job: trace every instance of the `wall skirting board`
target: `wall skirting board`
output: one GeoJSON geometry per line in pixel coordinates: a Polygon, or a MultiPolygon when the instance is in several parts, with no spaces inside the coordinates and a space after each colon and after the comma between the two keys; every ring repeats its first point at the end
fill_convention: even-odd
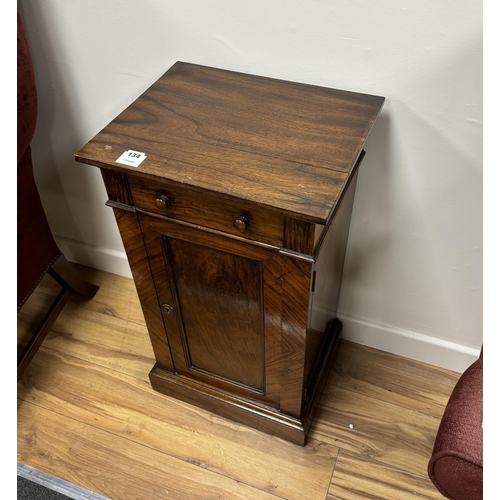
{"type": "MultiPolygon", "coordinates": [[[[461,373],[479,357],[479,350],[398,328],[345,314],[339,311],[338,316],[343,324],[342,337],[347,340],[412,359],[461,373]]],[[[74,262],[118,275],[133,278],[125,252],[117,251],[91,245],[63,237],[55,236],[61,250],[69,261],[74,262]]]]}
{"type": "Polygon", "coordinates": [[[464,346],[441,339],[435,338],[429,336],[355,317],[345,314],[339,311],[338,316],[343,324],[342,337],[347,340],[436,366],[462,373],[479,357],[480,350],[464,346]]]}
{"type": "Polygon", "coordinates": [[[122,276],[132,278],[132,274],[125,251],[119,251],[87,244],[79,241],[55,235],[55,239],[61,251],[69,261],[122,276]]]}

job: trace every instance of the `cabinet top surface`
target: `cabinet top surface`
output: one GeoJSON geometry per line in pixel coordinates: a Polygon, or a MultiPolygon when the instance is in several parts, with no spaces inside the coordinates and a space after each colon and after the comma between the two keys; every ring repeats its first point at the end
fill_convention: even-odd
{"type": "Polygon", "coordinates": [[[181,62],[177,62],[157,81],[80,150],[74,156],[80,162],[133,175],[150,176],[252,201],[290,215],[314,222],[324,223],[335,206],[366,139],[383,105],[383,97],[260,77],[181,62]],[[115,161],[127,150],[145,153],[146,159],[137,167],[122,165],[115,161]]]}

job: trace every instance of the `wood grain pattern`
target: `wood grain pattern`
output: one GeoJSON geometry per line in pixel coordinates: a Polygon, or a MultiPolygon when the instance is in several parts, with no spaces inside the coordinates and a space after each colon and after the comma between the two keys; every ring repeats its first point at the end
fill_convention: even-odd
{"type": "Polygon", "coordinates": [[[171,371],[175,370],[169,343],[165,333],[165,329],[156,291],[153,282],[150,265],[144,244],[138,218],[136,213],[125,210],[114,208],[114,213],[120,232],[140,300],[156,359],[163,366],[171,371]]]}
{"type": "Polygon", "coordinates": [[[397,500],[404,500],[418,498],[433,500],[442,500],[442,496],[428,479],[385,464],[341,450],[336,462],[335,470],[326,500],[360,500],[364,499],[397,500]]]}
{"type": "MultiPolygon", "coordinates": [[[[90,275],[100,287],[99,291],[92,301],[81,301],[74,297],[71,298],[46,338],[43,345],[48,348],[60,351],[84,359],[90,363],[116,370],[148,381],[148,372],[156,362],[141,307],[133,281],[116,275],[93,272],[90,275]]],[[[41,311],[45,310],[47,301],[60,288],[51,278],[46,277],[41,282],[36,291],[18,315],[18,343],[24,343],[25,332],[31,330],[41,311]]]]}
{"type": "Polygon", "coordinates": [[[248,397],[242,396],[236,390],[226,391],[212,384],[208,385],[198,381],[193,377],[178,376],[156,366],[150,373],[150,379],[153,388],[161,393],[200,407],[223,417],[254,428],[258,430],[289,441],[294,444],[305,445],[305,427],[300,419],[287,415],[270,405],[260,403],[256,396],[248,397]]]}
{"type": "Polygon", "coordinates": [[[439,419],[419,412],[388,403],[339,388],[332,394],[327,391],[316,414],[316,420],[309,431],[311,437],[394,466],[425,477],[427,471],[427,464],[431,454],[435,436],[439,425],[439,419]],[[351,423],[355,428],[350,428],[351,423]]]}
{"type": "Polygon", "coordinates": [[[302,417],[304,381],[304,373],[306,362],[307,330],[308,326],[308,302],[311,283],[311,263],[283,257],[283,297],[282,320],[281,390],[280,407],[284,413],[298,418],[302,417]]]}
{"type": "MultiPolygon", "coordinates": [[[[248,428],[242,427],[173,398],[168,398],[155,392],[144,382],[97,365],[92,366],[71,356],[44,349],[32,367],[28,386],[20,391],[20,395],[27,403],[32,403],[70,419],[91,424],[99,430],[96,435],[106,432],[117,441],[121,440],[153,450],[185,462],[188,467],[192,463],[202,470],[210,471],[276,495],[301,500],[301,491],[325,491],[329,483],[334,459],[339,451],[336,447],[311,440],[305,449],[248,428]],[[59,383],[61,372],[66,376],[67,386],[59,383]]],[[[157,460],[152,455],[149,460],[157,460]]]]}
{"type": "MultiPolygon", "coordinates": [[[[99,287],[87,281],[78,274],[62,253],[60,253],[50,264],[46,271],[61,287],[61,290],[50,305],[37,327],[33,329],[31,338],[27,338],[22,349],[18,349],[17,364],[17,379],[19,381],[29,364],[52,327],[57,318],[72,294],[77,294],[82,300],[89,300],[94,297],[99,287]]],[[[18,312],[26,302],[27,298],[26,296],[18,308],[18,312]]]]}
{"type": "Polygon", "coordinates": [[[263,393],[265,369],[264,363],[265,349],[265,337],[263,320],[263,262],[175,238],[165,238],[164,245],[168,247],[168,254],[172,263],[172,271],[176,286],[180,309],[177,317],[182,317],[183,337],[189,359],[190,369],[200,369],[212,374],[247,386],[263,393]]]}
{"type": "Polygon", "coordinates": [[[298,253],[309,255],[313,254],[315,230],[314,224],[307,222],[287,217],[285,219],[284,226],[283,247],[298,253]]]}
{"type": "Polygon", "coordinates": [[[194,223],[248,239],[262,242],[276,246],[281,246],[283,238],[283,217],[278,213],[265,209],[260,206],[238,198],[231,198],[213,193],[188,188],[183,185],[162,180],[153,180],[132,177],[129,182],[134,205],[139,209],[156,213],[168,217],[194,223]],[[234,220],[241,216],[245,217],[248,221],[247,227],[243,232],[234,226],[234,220]],[[162,195],[166,195],[170,201],[169,205],[162,208],[156,207],[156,199],[162,195]]]}
{"type": "Polygon", "coordinates": [[[121,166],[121,170],[133,175],[143,175],[165,179],[251,201],[312,222],[325,223],[380,111],[385,98],[271,79],[178,62],[129,107],[76,154],[76,160],[103,168],[117,169],[116,159],[127,149],[145,152],[148,158],[137,168],[121,166]]]}
{"type": "Polygon", "coordinates": [[[123,205],[132,205],[132,200],[126,176],[117,172],[111,171],[101,170],[101,172],[106,189],[109,199],[123,205]]]}
{"type": "MultiPolygon", "coordinates": [[[[430,416],[440,419],[449,397],[458,379],[457,373],[437,367],[393,355],[384,351],[374,350],[362,345],[346,343],[343,349],[342,354],[336,361],[335,366],[336,372],[341,380],[338,385],[343,388],[382,401],[424,413],[430,416]]],[[[333,387],[329,386],[326,390],[331,393],[333,387]]]]}
{"type": "MultiPolygon", "coordinates": [[[[303,448],[217,416],[209,412],[155,392],[148,383],[148,373],[154,358],[133,280],[78,266],[79,272],[101,288],[93,300],[72,305],[74,298],[67,304],[18,387],[18,460],[115,500],[185,499],[189,498],[272,498],[321,500],[371,498],[388,499],[441,498],[426,475],[424,466],[430,455],[431,433],[460,374],[451,372],[362,346],[342,341],[319,407],[329,410],[318,415],[313,424],[315,435],[303,448]],[[131,350],[142,352],[142,356],[131,356],[131,350]]],[[[18,335],[22,342],[23,331],[44,306],[44,294],[57,293],[57,286],[47,276],[19,315],[18,335]]]]}
{"type": "Polygon", "coordinates": [[[34,409],[32,405],[22,405],[18,410],[21,423],[18,427],[19,436],[18,459],[24,463],[30,461],[33,467],[44,470],[48,459],[52,474],[114,500],[144,499],[148,498],[163,499],[175,498],[189,500],[193,498],[208,499],[214,498],[230,500],[238,499],[247,500],[277,498],[247,485],[207,471],[202,471],[195,465],[188,464],[144,446],[136,445],[128,440],[117,439],[115,435],[101,431],[90,425],[66,419],[58,414],[39,408],[34,409]],[[53,423],[53,427],[36,428],[35,411],[53,423]],[[127,481],[108,480],[123,477],[122,462],[128,460],[127,481]],[[94,444],[95,439],[99,441],[101,447],[97,453],[94,444]],[[35,460],[27,460],[27,456],[36,458],[35,460]]]}
{"type": "MultiPolygon", "coordinates": [[[[177,313],[164,319],[177,372],[205,383],[210,384],[270,403],[277,407],[279,400],[279,384],[277,377],[279,358],[278,352],[281,346],[281,295],[277,289],[281,287],[281,268],[278,253],[205,232],[164,219],[149,217],[141,214],[140,218],[153,278],[160,302],[173,305],[177,313]],[[201,262],[193,254],[190,259],[203,264],[198,271],[205,269],[210,276],[198,276],[197,281],[207,281],[217,271],[215,263],[203,258],[203,254],[211,253],[216,260],[221,258],[227,263],[233,260],[243,266],[253,262],[261,276],[249,277],[247,283],[239,279],[239,293],[232,299],[236,301],[255,296],[251,301],[258,299],[258,318],[254,315],[252,320],[257,331],[264,329],[263,343],[252,347],[255,359],[259,359],[262,366],[258,367],[258,374],[266,384],[259,393],[244,387],[231,385],[231,378],[248,381],[254,375],[246,373],[248,366],[236,361],[230,350],[221,345],[219,355],[226,356],[223,360],[203,360],[206,369],[208,363],[219,364],[218,375],[225,377],[216,379],[207,371],[196,371],[192,369],[189,344],[192,339],[197,355],[202,356],[204,336],[210,344],[211,331],[220,323],[223,330],[232,323],[230,315],[240,314],[238,323],[243,323],[242,330],[247,331],[245,311],[232,313],[233,307],[239,308],[243,305],[236,303],[228,310],[228,303],[224,302],[225,312],[207,323],[210,328],[206,330],[203,318],[211,314],[210,308],[196,304],[192,305],[202,316],[198,319],[192,319],[192,312],[184,309],[182,276],[178,276],[180,266],[175,264],[175,259],[184,259],[183,250],[179,248],[174,258],[164,246],[165,237],[176,249],[179,244],[195,253],[194,244],[201,256],[201,262]],[[192,321],[198,321],[197,325],[205,334],[202,339],[199,331],[193,327],[192,321]],[[263,348],[270,353],[266,356],[258,349],[263,348]],[[190,339],[189,335],[199,335],[190,339]]],[[[206,284],[196,293],[206,294],[205,302],[214,300],[206,284]]],[[[225,331],[226,341],[234,343],[240,333],[225,331]]],[[[219,272],[220,292],[231,277],[226,275],[222,280],[219,272]]],[[[215,332],[215,338],[222,342],[222,337],[215,332]]],[[[219,300],[228,299],[227,295],[222,294],[219,300]]],[[[197,267],[185,262],[190,269],[197,267]]],[[[248,340],[241,339],[243,347],[248,340]]],[[[249,337],[254,338],[254,332],[249,337]]]]}

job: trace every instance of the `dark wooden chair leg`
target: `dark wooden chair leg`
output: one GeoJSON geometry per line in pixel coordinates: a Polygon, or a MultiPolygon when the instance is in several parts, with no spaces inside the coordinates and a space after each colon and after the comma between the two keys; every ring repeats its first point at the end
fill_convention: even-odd
{"type": "Polygon", "coordinates": [[[62,289],[28,343],[18,358],[17,367],[18,382],[19,381],[48,333],[70,297],[74,293],[87,300],[93,298],[99,289],[99,286],[93,284],[81,277],[67,260],[62,253],[47,272],[62,286],[62,289]]]}
{"type": "Polygon", "coordinates": [[[28,343],[18,358],[17,365],[17,373],[18,381],[20,380],[24,372],[36,353],[47,334],[49,332],[58,316],[71,296],[71,290],[63,288],[38,327],[28,343]]]}
{"type": "Polygon", "coordinates": [[[94,297],[100,287],[91,283],[81,277],[67,260],[63,254],[61,254],[51,267],[48,272],[63,288],[66,288],[86,299],[90,299],[94,297]]]}

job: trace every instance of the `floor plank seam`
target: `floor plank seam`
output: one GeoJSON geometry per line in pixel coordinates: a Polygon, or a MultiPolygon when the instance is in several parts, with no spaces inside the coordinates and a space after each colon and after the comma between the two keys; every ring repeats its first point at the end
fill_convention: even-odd
{"type": "MultiPolygon", "coordinates": [[[[360,394],[365,397],[374,401],[377,401],[385,405],[390,405],[391,407],[400,408],[412,412],[416,414],[423,415],[426,417],[431,418],[439,422],[441,421],[441,417],[437,417],[433,415],[417,409],[387,401],[383,399],[366,394],[361,393],[355,390],[348,388],[342,388],[343,391],[354,394],[360,394]]],[[[335,409],[335,406],[324,404],[323,405],[320,400],[318,407],[319,408],[335,409]]],[[[335,391],[332,399],[334,399],[338,389],[341,387],[337,387],[335,391]]]]}
{"type": "Polygon", "coordinates": [[[342,449],[338,448],[337,454],[334,460],[332,471],[328,484],[324,500],[328,500],[330,489],[332,483],[335,470],[339,456],[341,450],[342,449]]]}
{"type": "MultiPolygon", "coordinates": [[[[418,478],[429,479],[429,477],[425,474],[420,474],[416,472],[410,471],[401,467],[396,466],[390,463],[381,461],[374,458],[369,455],[365,455],[361,453],[354,452],[344,448],[340,448],[339,455],[341,450],[350,455],[359,457],[362,459],[368,460],[376,464],[393,469],[393,470],[401,472],[418,478]]],[[[431,456],[429,453],[429,460],[431,456]]]]}
{"type": "MultiPolygon", "coordinates": [[[[101,369],[108,370],[115,373],[119,373],[119,374],[134,380],[140,381],[150,386],[148,375],[148,372],[144,378],[134,376],[119,370],[92,361],[60,350],[49,346],[42,345],[40,346],[40,350],[61,354],[88,364],[92,366],[100,367],[101,369]]],[[[151,369],[154,365],[154,360],[143,356],[133,355],[133,353],[130,357],[131,359],[138,360],[151,359],[151,369]]]]}
{"type": "Polygon", "coordinates": [[[160,454],[170,457],[170,458],[208,472],[235,482],[237,484],[243,484],[248,487],[262,492],[282,500],[287,500],[287,498],[279,495],[271,491],[260,488],[245,482],[226,475],[216,470],[196,464],[189,460],[170,454],[158,449],[144,444],[139,441],[135,441],[131,439],[109,431],[108,430],[79,419],[71,417],[67,415],[59,413],[42,405],[19,398],[17,399],[26,403],[43,409],[48,412],[56,414],[66,419],[77,422],[86,426],[97,429],[102,432],[115,437],[124,441],[132,443],[145,449],[152,450],[160,454]]]}
{"type": "MultiPolygon", "coordinates": [[[[136,325],[134,326],[142,327],[146,328],[145,322],[139,321],[135,321],[131,319],[127,318],[125,318],[117,314],[109,314],[103,311],[98,311],[95,313],[105,316],[105,317],[117,319],[126,323],[129,324],[136,325]]],[[[90,312],[95,312],[92,308],[88,307],[87,306],[86,310],[90,312]]]]}

